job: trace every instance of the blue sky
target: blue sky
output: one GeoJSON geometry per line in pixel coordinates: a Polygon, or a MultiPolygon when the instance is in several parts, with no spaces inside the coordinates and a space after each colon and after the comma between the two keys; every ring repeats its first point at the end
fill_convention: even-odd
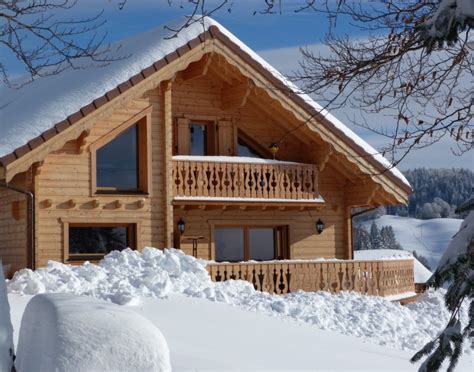
{"type": "MultiPolygon", "coordinates": [[[[316,51],[330,24],[325,16],[311,11],[297,13],[293,10],[305,1],[289,0],[284,3],[283,14],[268,15],[258,13],[264,6],[264,0],[234,0],[231,13],[224,8],[212,15],[247,45],[260,53],[271,63],[284,72],[290,72],[298,67],[300,57],[298,47],[308,45],[316,51]]],[[[156,27],[172,19],[189,13],[190,9],[187,0],[173,1],[169,7],[166,0],[128,0],[121,11],[117,0],[79,0],[73,14],[76,18],[93,15],[104,9],[103,18],[107,21],[100,31],[107,33],[107,41],[116,41],[156,27]]],[[[403,169],[419,166],[434,167],[467,167],[474,170],[474,157],[472,153],[459,157],[452,155],[449,141],[444,141],[427,149],[415,152],[402,162],[399,167],[403,169]]],[[[337,33],[349,35],[354,38],[366,36],[360,30],[351,26],[348,19],[339,18],[335,29],[337,33]]],[[[386,140],[352,125],[351,129],[355,131],[376,148],[384,145],[386,140]]],[[[6,61],[12,73],[19,74],[18,64],[10,58],[6,61]]],[[[353,109],[334,112],[343,122],[347,116],[353,114],[353,109]]],[[[387,119],[381,115],[375,115],[367,120],[376,123],[387,119]]],[[[217,2],[216,0],[206,0],[210,7],[217,2]]],[[[63,17],[70,18],[72,13],[68,11],[63,17]]]]}

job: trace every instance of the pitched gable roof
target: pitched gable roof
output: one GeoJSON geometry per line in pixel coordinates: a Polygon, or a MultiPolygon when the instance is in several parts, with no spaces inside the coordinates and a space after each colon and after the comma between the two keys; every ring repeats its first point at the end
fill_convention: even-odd
{"type": "Polygon", "coordinates": [[[212,37],[218,39],[258,70],[275,85],[283,89],[312,116],[319,118],[327,128],[347,143],[380,171],[389,170],[385,173],[407,192],[411,191],[410,185],[404,176],[386,159],[376,150],[307,95],[303,93],[263,59],[238,39],[229,31],[213,19],[206,17],[203,22],[197,22],[181,31],[177,37],[172,37],[175,33],[170,30],[179,28],[186,19],[181,18],[155,29],[119,42],[120,48],[114,55],[118,57],[128,57],[111,62],[106,66],[67,70],[59,74],[39,79],[17,90],[4,87],[0,90],[0,112],[2,119],[0,123],[0,164],[7,165],[40,145],[90,113],[178,58],[189,50],[199,45],[207,38],[212,37]]]}

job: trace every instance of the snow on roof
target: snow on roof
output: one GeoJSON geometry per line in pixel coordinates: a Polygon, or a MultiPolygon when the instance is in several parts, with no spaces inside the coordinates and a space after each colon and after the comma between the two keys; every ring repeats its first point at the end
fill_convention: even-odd
{"type": "Polygon", "coordinates": [[[195,22],[174,37],[173,29],[178,29],[187,19],[182,17],[157,28],[121,41],[111,46],[110,59],[125,57],[111,62],[105,66],[84,66],[85,69],[68,69],[59,74],[41,78],[16,90],[5,86],[0,87],[0,111],[2,119],[0,123],[0,158],[11,153],[74,113],[140,72],[197,37],[212,26],[216,27],[245,53],[301,98],[344,135],[377,161],[381,166],[410,188],[409,182],[386,158],[331,114],[298,88],[218,22],[208,17],[204,18],[202,22],[195,22]]]}

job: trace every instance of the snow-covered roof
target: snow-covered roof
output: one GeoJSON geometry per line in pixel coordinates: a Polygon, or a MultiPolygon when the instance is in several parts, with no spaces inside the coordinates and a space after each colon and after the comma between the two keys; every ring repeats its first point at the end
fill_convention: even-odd
{"type": "Polygon", "coordinates": [[[273,77],[278,82],[288,88],[294,93],[293,97],[314,115],[318,115],[325,119],[325,124],[341,138],[363,154],[370,161],[393,177],[409,191],[410,185],[406,178],[386,159],[376,150],[331,114],[298,88],[219,23],[206,16],[202,22],[196,22],[179,32],[178,37],[172,37],[174,33],[173,29],[179,29],[186,19],[182,17],[152,30],[121,41],[111,47],[110,59],[119,58],[104,66],[96,66],[85,69],[68,69],[59,74],[41,78],[16,90],[5,86],[0,88],[0,112],[2,120],[0,122],[0,163],[11,162],[47,139],[42,134],[56,126],[58,132],[57,124],[67,119],[64,126],[71,125],[97,107],[96,101],[110,93],[110,99],[121,93],[120,86],[130,81],[133,86],[133,79],[141,74],[141,81],[145,76],[144,71],[171,54],[183,47],[188,46],[206,31],[214,30],[216,34],[220,34],[273,77]]]}

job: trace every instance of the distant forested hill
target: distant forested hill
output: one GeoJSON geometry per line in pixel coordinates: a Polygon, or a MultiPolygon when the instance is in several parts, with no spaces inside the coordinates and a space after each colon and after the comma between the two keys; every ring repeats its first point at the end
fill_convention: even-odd
{"type": "Polygon", "coordinates": [[[391,207],[387,207],[387,214],[412,217],[422,219],[456,217],[455,212],[456,207],[468,199],[474,186],[474,173],[468,169],[457,168],[449,169],[436,169],[418,168],[409,170],[403,172],[415,191],[410,195],[408,207],[403,206],[391,207]]]}

